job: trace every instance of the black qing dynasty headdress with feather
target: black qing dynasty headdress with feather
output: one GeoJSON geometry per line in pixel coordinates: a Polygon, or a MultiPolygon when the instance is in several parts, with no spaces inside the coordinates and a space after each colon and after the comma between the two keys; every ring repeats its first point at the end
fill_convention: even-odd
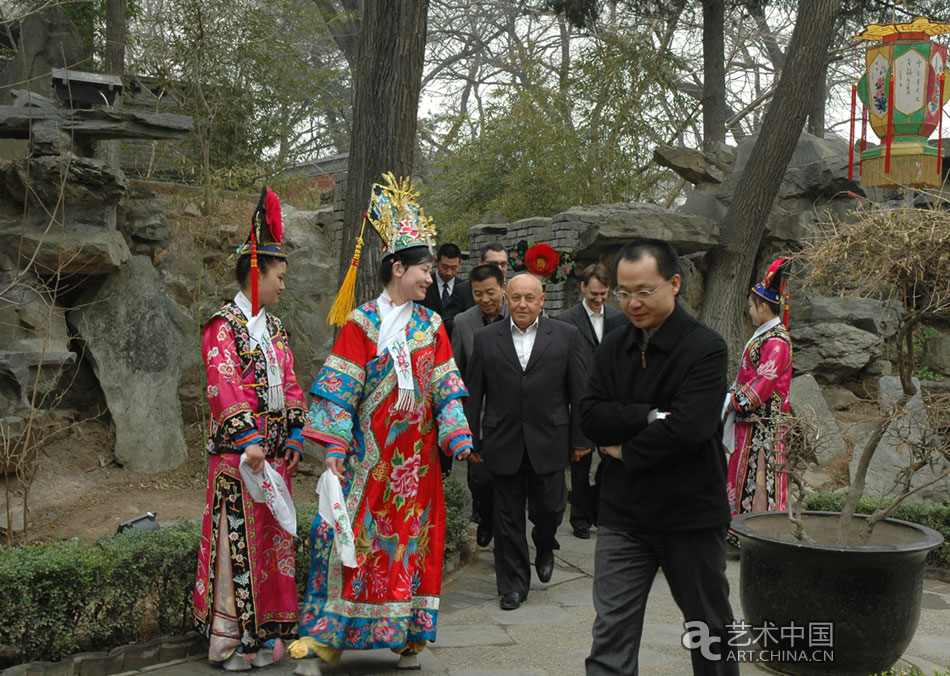
{"type": "Polygon", "coordinates": [[[283,231],[281,208],[278,196],[273,192],[269,186],[265,186],[262,190],[259,202],[251,218],[251,230],[247,239],[237,252],[240,256],[249,255],[251,259],[251,267],[250,271],[252,314],[256,316],[258,309],[258,255],[264,255],[286,260],[287,256],[282,247],[283,231]]]}

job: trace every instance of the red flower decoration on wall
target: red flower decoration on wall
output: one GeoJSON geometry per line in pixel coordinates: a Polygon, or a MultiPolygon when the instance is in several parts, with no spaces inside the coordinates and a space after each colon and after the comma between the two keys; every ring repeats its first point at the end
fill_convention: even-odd
{"type": "Polygon", "coordinates": [[[549,245],[543,243],[539,243],[529,248],[525,254],[525,264],[529,271],[542,277],[545,277],[555,272],[559,263],[559,254],[549,245]]]}

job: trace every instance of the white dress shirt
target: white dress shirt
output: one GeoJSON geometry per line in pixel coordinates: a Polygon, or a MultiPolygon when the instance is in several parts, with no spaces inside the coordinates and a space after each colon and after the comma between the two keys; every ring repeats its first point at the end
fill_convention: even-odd
{"type": "Polygon", "coordinates": [[[538,317],[524,332],[511,319],[511,330],[514,347],[523,371],[528,364],[536,337],[538,328],[538,317]]]}
{"type": "Polygon", "coordinates": [[[584,308],[594,329],[598,344],[602,341],[604,329],[604,314],[603,307],[602,305],[600,313],[596,313],[586,304],[586,297],[582,302],[584,308]]]}

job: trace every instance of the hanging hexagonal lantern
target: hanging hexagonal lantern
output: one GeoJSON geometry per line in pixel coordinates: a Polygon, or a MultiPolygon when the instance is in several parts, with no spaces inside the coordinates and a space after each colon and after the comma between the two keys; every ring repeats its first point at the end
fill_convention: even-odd
{"type": "Polygon", "coordinates": [[[932,36],[950,33],[950,23],[935,23],[926,18],[918,18],[909,23],[871,24],[854,39],[874,41],[866,47],[866,71],[852,91],[852,145],[854,137],[855,94],[862,100],[861,183],[868,187],[935,187],[941,185],[942,163],[941,143],[943,107],[950,95],[950,88],[945,87],[944,72],[948,48],[931,40],[932,36]],[[868,123],[882,142],[879,146],[867,147],[866,128],[868,123]],[[931,146],[927,141],[935,129],[940,130],[937,147],[931,146]]]}

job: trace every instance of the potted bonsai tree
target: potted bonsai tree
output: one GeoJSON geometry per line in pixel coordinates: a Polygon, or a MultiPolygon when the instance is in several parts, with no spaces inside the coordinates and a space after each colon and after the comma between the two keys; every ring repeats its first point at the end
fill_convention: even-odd
{"type": "Polygon", "coordinates": [[[950,316],[950,213],[937,209],[887,210],[871,207],[854,214],[854,223],[835,220],[798,255],[807,285],[848,298],[873,298],[894,301],[897,331],[891,342],[902,391],[895,404],[882,414],[861,453],[841,513],[801,512],[804,488],[796,472],[795,443],[788,444],[784,470],[789,476],[789,513],[766,512],[738,515],[731,526],[740,539],[740,590],[745,622],[752,626],[802,626],[802,632],[776,632],[771,646],[759,642],[760,656],[779,672],[804,676],[866,675],[888,671],[911,642],[919,617],[926,552],[942,543],[941,534],[919,525],[887,518],[902,501],[950,475],[950,439],[937,432],[907,434],[906,421],[921,418],[923,406],[906,407],[918,391],[913,377],[916,367],[913,334],[921,322],[950,316]],[[855,515],[872,458],[883,438],[899,438],[906,465],[895,477],[891,501],[883,501],[880,510],[868,517],[855,515]],[[822,627],[821,653],[807,639],[812,628],[822,627]]]}

